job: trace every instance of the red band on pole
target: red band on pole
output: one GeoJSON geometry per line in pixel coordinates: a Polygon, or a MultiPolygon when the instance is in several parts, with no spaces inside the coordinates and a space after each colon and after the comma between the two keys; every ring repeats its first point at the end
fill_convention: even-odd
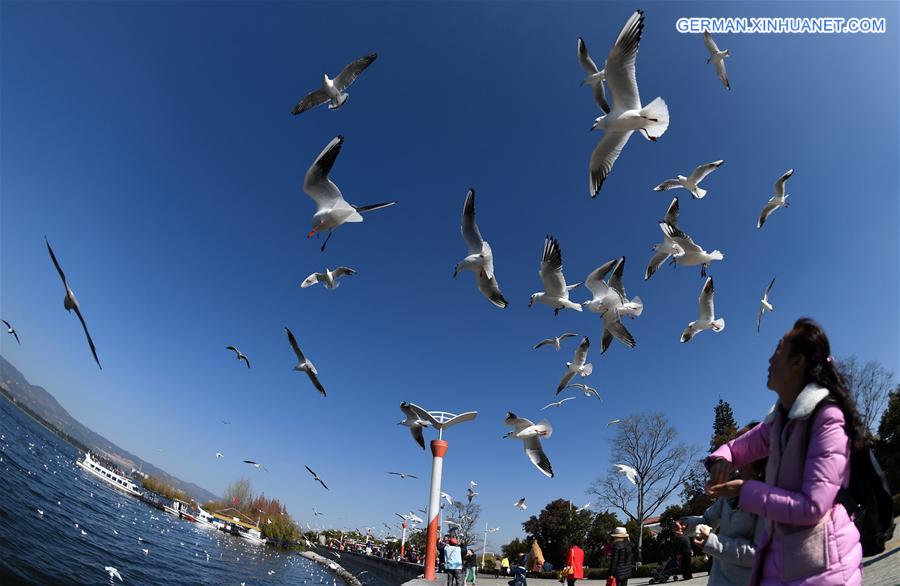
{"type": "Polygon", "coordinates": [[[448,448],[448,442],[443,440],[432,440],[430,443],[432,451],[434,457],[443,458],[448,448]]]}

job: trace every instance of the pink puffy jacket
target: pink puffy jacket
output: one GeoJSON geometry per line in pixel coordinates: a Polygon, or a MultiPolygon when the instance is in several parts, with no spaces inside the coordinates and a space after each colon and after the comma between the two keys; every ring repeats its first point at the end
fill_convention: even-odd
{"type": "Polygon", "coordinates": [[[844,428],[844,415],[839,407],[829,402],[818,411],[810,425],[808,419],[817,405],[829,395],[827,390],[811,383],[800,394],[787,414],[778,402],[765,421],[750,431],[717,449],[709,458],[729,460],[736,467],[769,456],[765,482],[749,480],[742,485],[739,507],[767,521],[758,545],[750,584],[763,585],[789,584],[793,586],[857,586],[862,584],[862,550],[857,529],[843,506],[835,503],[838,490],[849,483],[849,439],[844,428]]]}

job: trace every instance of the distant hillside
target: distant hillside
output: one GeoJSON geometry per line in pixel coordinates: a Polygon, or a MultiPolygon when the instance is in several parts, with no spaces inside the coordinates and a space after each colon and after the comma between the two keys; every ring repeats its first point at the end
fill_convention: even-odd
{"type": "Polygon", "coordinates": [[[195,484],[183,481],[175,477],[119,447],[104,437],[87,428],[68,413],[47,390],[39,386],[31,385],[20,371],[8,362],[4,357],[0,356],[0,387],[5,395],[26,406],[46,422],[45,423],[61,432],[62,436],[74,439],[76,444],[80,442],[118,465],[126,472],[132,469],[140,469],[145,473],[157,477],[190,495],[200,502],[219,499],[218,496],[195,484]]]}

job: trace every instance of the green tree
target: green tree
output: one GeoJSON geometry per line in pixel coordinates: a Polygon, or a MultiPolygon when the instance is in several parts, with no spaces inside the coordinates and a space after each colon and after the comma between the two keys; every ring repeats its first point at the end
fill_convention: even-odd
{"type": "Polygon", "coordinates": [[[615,514],[608,512],[601,512],[593,515],[590,529],[586,541],[582,546],[585,551],[585,563],[592,567],[603,567],[608,564],[603,550],[604,546],[612,540],[610,534],[619,526],[623,526],[623,523],[617,518],[615,514]]]}
{"type": "Polygon", "coordinates": [[[687,510],[686,514],[693,515],[700,515],[712,504],[714,499],[707,494],[705,488],[708,474],[702,462],[697,462],[690,470],[682,486],[682,506],[687,510]]]}
{"type": "Polygon", "coordinates": [[[523,523],[524,530],[538,541],[546,561],[550,562],[556,567],[562,567],[565,562],[568,550],[574,539],[579,539],[584,546],[591,529],[593,515],[588,509],[578,511],[571,501],[564,499],[557,499],[547,504],[537,516],[532,516],[523,523]]]}
{"type": "Polygon", "coordinates": [[[878,438],[874,443],[874,449],[876,456],[886,475],[889,487],[895,494],[900,492],[900,386],[898,386],[888,395],[887,408],[883,411],[878,428],[878,438]]]}
{"type": "Polygon", "coordinates": [[[714,409],[713,433],[710,442],[710,452],[714,451],[723,444],[731,440],[736,436],[738,428],[734,418],[733,411],[729,403],[720,398],[714,409]]]}
{"type": "Polygon", "coordinates": [[[502,555],[508,558],[511,564],[514,563],[519,553],[528,553],[532,547],[528,541],[515,538],[510,542],[502,546],[501,549],[502,555]]]}

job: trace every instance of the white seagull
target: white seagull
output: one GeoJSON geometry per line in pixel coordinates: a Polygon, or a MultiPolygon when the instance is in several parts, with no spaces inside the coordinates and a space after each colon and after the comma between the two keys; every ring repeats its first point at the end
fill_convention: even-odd
{"type": "Polygon", "coordinates": [[[581,507],[577,508],[575,512],[581,512],[590,508],[591,504],[589,501],[587,504],[581,507]]]}
{"type": "Polygon", "coordinates": [[[513,503],[513,506],[518,508],[521,510],[525,510],[527,509],[526,500],[524,497],[513,503]]]}
{"type": "Polygon", "coordinates": [[[561,250],[557,240],[551,236],[546,236],[539,273],[544,286],[544,292],[532,293],[529,308],[537,301],[554,308],[554,315],[558,315],[559,311],[564,308],[569,308],[581,312],[582,306],[569,300],[569,292],[581,284],[567,285],[563,273],[563,264],[561,250]]]}
{"type": "Polygon", "coordinates": [[[342,135],[333,138],[316,158],[306,173],[304,180],[303,191],[314,200],[317,206],[317,210],[312,219],[312,229],[307,236],[328,230],[328,236],[321,248],[323,252],[335,228],[346,222],[362,222],[364,217],[360,214],[393,205],[398,202],[394,201],[362,206],[356,206],[345,201],[340,190],[329,178],[329,174],[341,149],[344,139],[342,135]]]}
{"type": "Polygon", "coordinates": [[[545,410],[551,407],[560,407],[564,403],[567,401],[575,399],[575,397],[567,397],[565,398],[564,398],[559,401],[548,404],[540,409],[541,410],[545,410]]]}
{"type": "Polygon", "coordinates": [[[623,421],[620,419],[613,419],[608,422],[606,426],[609,427],[609,426],[621,423],[623,421]]]}
{"type": "Polygon", "coordinates": [[[563,376],[556,390],[557,395],[568,385],[572,378],[578,375],[585,377],[589,376],[592,372],[592,364],[587,363],[587,355],[590,343],[589,339],[586,335],[582,340],[575,352],[571,362],[566,362],[567,370],[563,376]]]}
{"type": "Polygon", "coordinates": [[[445,499],[447,503],[447,504],[452,506],[453,502],[452,503],[452,498],[448,493],[444,492],[440,492],[440,497],[445,499]]]}
{"type": "Polygon", "coordinates": [[[329,102],[329,109],[334,110],[345,104],[349,96],[345,91],[368,66],[377,58],[377,53],[373,53],[355,60],[346,66],[334,80],[330,79],[327,74],[323,74],[323,86],[306,95],[292,110],[292,115],[297,115],[319,105],[329,102]]]}
{"type": "Polygon", "coordinates": [[[247,368],[250,368],[250,362],[246,355],[240,352],[240,350],[233,346],[227,346],[226,349],[234,351],[236,355],[236,358],[238,361],[243,360],[245,361],[247,368]]]}
{"type": "Polygon", "coordinates": [[[662,220],[659,225],[665,235],[681,248],[683,252],[672,255],[672,262],[686,266],[690,266],[701,265],[701,277],[707,277],[707,266],[713,261],[724,259],[724,255],[719,250],[715,250],[708,252],[698,245],[686,234],[676,227],[662,220]]]}
{"type": "Polygon", "coordinates": [[[244,460],[243,463],[246,463],[252,465],[257,469],[261,469],[268,472],[267,468],[256,462],[251,460],[244,460]]]}
{"type": "Polygon", "coordinates": [[[641,314],[643,307],[641,299],[637,296],[631,301],[627,300],[621,280],[625,263],[625,257],[606,262],[590,273],[585,280],[585,286],[592,292],[593,298],[583,303],[593,312],[600,313],[603,317],[603,333],[601,341],[601,354],[606,352],[614,336],[631,349],[637,344],[634,338],[621,321],[622,315],[637,316],[641,314]],[[603,280],[611,269],[613,271],[608,284],[603,280]]]}
{"type": "Polygon", "coordinates": [[[224,456],[221,452],[217,452],[215,455],[215,456],[217,459],[221,459],[225,457],[224,456]]]}
{"type": "Polygon", "coordinates": [[[473,489],[478,486],[478,485],[479,484],[474,481],[470,481],[469,484],[470,488],[474,488],[473,489]]]}
{"type": "Polygon", "coordinates": [[[574,387],[579,388],[583,393],[586,398],[593,396],[602,401],[602,397],[601,397],[596,389],[585,384],[581,383],[572,383],[567,386],[567,388],[574,387]]]}
{"type": "Polygon", "coordinates": [[[329,490],[327,486],[321,479],[312,469],[307,466],[304,466],[307,470],[314,478],[314,480],[318,482],[327,490],[329,490]]]}
{"type": "Polygon", "coordinates": [[[73,291],[69,286],[65,275],[58,262],[46,236],[45,237],[45,242],[52,261],[63,283],[66,290],[66,294],[64,298],[64,307],[68,312],[74,310],[81,323],[91,351],[94,358],[98,366],[102,370],[97,354],[95,346],[90,335],[84,318],[81,312],[80,306],[73,291]]]}
{"type": "Polygon", "coordinates": [[[757,331],[759,334],[761,323],[761,321],[765,311],[774,311],[774,307],[769,301],[769,294],[776,278],[773,278],[765,290],[762,298],[759,303],[761,303],[757,319],[757,331]]]}
{"type": "Polygon", "coordinates": [[[301,350],[294,336],[289,328],[285,327],[285,331],[291,346],[298,360],[298,364],[292,370],[305,372],[314,386],[321,394],[325,398],[326,392],[317,375],[317,371],[312,362],[307,359],[301,350]]]}
{"type": "Polygon", "coordinates": [[[717,75],[727,90],[731,90],[730,84],[725,66],[724,59],[730,56],[729,50],[720,51],[708,30],[705,30],[703,35],[705,45],[710,55],[706,64],[713,63],[715,66],[717,75]]]}
{"type": "Polygon", "coordinates": [[[105,566],[104,570],[109,574],[111,580],[114,578],[119,578],[120,582],[124,580],[123,579],[119,572],[115,567],[109,566],[105,566]]]}
{"type": "Polygon", "coordinates": [[[552,338],[547,338],[543,339],[534,346],[533,349],[537,349],[545,345],[552,344],[558,352],[560,349],[560,342],[564,339],[571,337],[577,337],[577,334],[573,333],[564,333],[559,336],[552,338]]]}
{"type": "Polygon", "coordinates": [[[400,407],[405,416],[404,420],[398,423],[409,428],[412,436],[419,446],[424,450],[425,448],[423,428],[432,425],[426,413],[419,407],[407,402],[401,402],[400,407]]]}
{"type": "Polygon", "coordinates": [[[13,335],[16,339],[20,345],[20,341],[16,331],[8,321],[4,320],[0,320],[5,325],[7,329],[7,333],[13,335]]]}
{"type": "Polygon", "coordinates": [[[624,474],[632,484],[637,485],[639,477],[638,473],[636,469],[630,466],[622,464],[616,464],[614,465],[618,470],[619,472],[624,474]]]}
{"type": "Polygon", "coordinates": [[[309,275],[300,285],[301,288],[307,288],[321,282],[323,283],[326,289],[336,289],[340,284],[339,279],[344,276],[354,275],[357,271],[347,267],[342,266],[332,271],[327,267],[324,273],[315,272],[309,275]]]}
{"type": "Polygon", "coordinates": [[[696,321],[690,322],[681,335],[680,341],[683,343],[688,341],[701,331],[709,329],[715,332],[721,332],[725,327],[725,322],[724,318],[715,319],[714,306],[714,289],[712,277],[708,277],[703,287],[699,298],[700,318],[696,321]]]}
{"type": "Polygon", "coordinates": [[[424,523],[424,520],[416,515],[411,511],[409,513],[409,520],[413,523],[420,524],[424,523]]]}
{"type": "Polygon", "coordinates": [[[475,190],[470,188],[467,194],[462,214],[460,231],[468,249],[468,255],[456,265],[453,273],[454,279],[461,270],[470,270],[475,273],[478,287],[484,296],[495,305],[501,308],[508,307],[508,302],[503,296],[495,277],[492,252],[489,243],[483,239],[475,220],[475,190]]]}
{"type": "Polygon", "coordinates": [[[675,179],[667,179],[652,189],[657,192],[678,188],[683,188],[689,191],[695,199],[701,199],[706,195],[707,191],[699,187],[699,183],[724,163],[724,160],[718,160],[713,162],[697,166],[689,177],[678,174],[675,179]]]}
{"type": "Polygon", "coordinates": [[[386,472],[391,475],[396,475],[403,479],[410,478],[417,479],[419,478],[415,475],[407,473],[393,472],[386,472]]]}
{"type": "Polygon", "coordinates": [[[514,431],[503,437],[523,440],[525,452],[532,463],[544,474],[548,477],[553,477],[552,466],[541,445],[541,436],[548,437],[552,434],[552,429],[546,421],[536,425],[528,419],[518,418],[513,412],[508,412],[503,424],[514,427],[514,431]]]}
{"type": "Polygon", "coordinates": [[[762,227],[768,218],[774,211],[780,207],[789,207],[790,204],[786,201],[788,196],[785,192],[785,183],[792,175],[794,170],[789,168],[775,183],[775,194],[771,197],[766,205],[762,210],[758,219],[757,229],[762,227]]]}
{"type": "Polygon", "coordinates": [[[606,98],[605,89],[603,83],[605,80],[605,70],[599,70],[589,53],[582,37],[578,37],[578,57],[579,63],[588,75],[582,80],[581,85],[589,85],[593,88],[594,98],[598,106],[607,114],[611,111],[606,98]]]}
{"type": "Polygon", "coordinates": [[[477,496],[478,496],[478,493],[474,491],[470,486],[467,491],[467,497],[468,503],[471,503],[473,499],[477,496]]]}
{"type": "MultiPolygon", "coordinates": [[[[655,252],[654,256],[650,260],[646,269],[644,279],[648,280],[671,255],[682,254],[684,250],[667,235],[665,230],[662,230],[664,238],[662,243],[654,244],[652,248],[655,252]]],[[[676,196],[669,205],[662,221],[672,226],[677,227],[680,209],[678,196],[676,196]]]]}
{"type": "Polygon", "coordinates": [[[665,102],[659,96],[646,106],[642,108],[635,73],[635,62],[643,28],[644,17],[642,10],[636,10],[626,22],[608,56],[604,72],[613,100],[613,107],[610,113],[596,119],[591,130],[602,129],[606,132],[591,155],[589,167],[589,189],[592,197],[596,197],[619,155],[633,132],[638,129],[647,139],[654,141],[665,133],[669,123],[669,113],[665,102]]]}

